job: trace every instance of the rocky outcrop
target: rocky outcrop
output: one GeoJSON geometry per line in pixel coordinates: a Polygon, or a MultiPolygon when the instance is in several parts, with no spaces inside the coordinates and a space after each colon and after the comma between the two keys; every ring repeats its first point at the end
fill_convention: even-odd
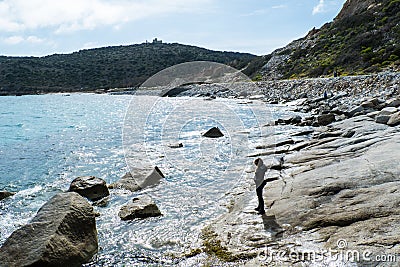
{"type": "Polygon", "coordinates": [[[143,169],[139,168],[135,168],[131,170],[131,172],[126,173],[121,179],[109,185],[109,189],[125,189],[134,192],[143,189],[147,187],[156,185],[160,183],[160,182],[165,176],[157,166],[153,168],[145,168],[143,169]]]}
{"type": "Polygon", "coordinates": [[[94,214],[92,206],[85,199],[75,192],[59,193],[52,198],[40,208],[36,216],[26,225],[13,232],[0,249],[0,266],[6,266],[8,267],[17,266],[80,266],[84,263],[88,262],[98,250],[97,233],[94,214]]]}
{"type": "Polygon", "coordinates": [[[118,212],[119,217],[123,220],[131,220],[137,218],[157,217],[162,215],[159,209],[153,200],[148,196],[140,196],[142,197],[132,199],[132,202],[129,203],[121,207],[119,214],[118,212]]]}
{"type": "Polygon", "coordinates": [[[212,128],[207,131],[207,132],[202,135],[205,137],[212,138],[216,138],[223,137],[224,135],[218,127],[212,127],[212,128]]]}
{"type": "Polygon", "coordinates": [[[6,191],[0,191],[0,200],[2,200],[8,197],[15,195],[15,193],[6,191]]]}
{"type": "Polygon", "coordinates": [[[331,22],[325,24],[319,29],[313,29],[304,37],[293,41],[284,47],[280,48],[261,58],[256,59],[244,73],[259,77],[265,80],[329,76],[337,77],[343,73],[353,75],[358,72],[375,73],[386,69],[399,71],[400,65],[398,50],[399,38],[396,28],[400,21],[398,14],[400,10],[400,3],[396,0],[348,0],[336,18],[331,22]],[[360,44],[364,48],[360,49],[360,44]]]}
{"type": "Polygon", "coordinates": [[[90,200],[94,201],[99,200],[105,197],[109,196],[109,191],[105,181],[103,179],[95,177],[96,176],[82,176],[74,179],[71,183],[69,189],[69,191],[74,192],[76,192],[82,196],[87,198],[90,200]]]}
{"type": "MultiPolygon", "coordinates": [[[[249,175],[249,186],[242,188],[242,193],[235,192],[228,212],[211,223],[206,229],[211,234],[204,237],[206,246],[216,243],[222,251],[232,259],[253,259],[247,262],[248,266],[262,266],[267,263],[257,256],[267,251],[300,253],[310,251],[338,250],[337,242],[345,242],[346,250],[371,252],[371,257],[384,254],[398,255],[400,240],[400,200],[399,163],[400,134],[397,128],[377,123],[372,119],[364,115],[332,123],[329,127],[316,128],[312,139],[308,141],[308,145],[298,150],[288,149],[285,153],[285,167],[280,171],[279,180],[267,184],[264,190],[264,199],[268,208],[265,216],[259,216],[253,210],[257,201],[251,181],[253,175],[249,175]]],[[[287,255],[279,260],[278,266],[296,266],[297,262],[287,255]]],[[[367,266],[371,263],[361,259],[358,263],[362,266],[367,266]]],[[[344,263],[336,258],[336,265],[344,263]]]]}

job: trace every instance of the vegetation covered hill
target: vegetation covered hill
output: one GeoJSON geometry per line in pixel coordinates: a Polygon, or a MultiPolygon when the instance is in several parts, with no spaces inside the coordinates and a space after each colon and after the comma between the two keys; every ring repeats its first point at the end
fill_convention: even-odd
{"type": "Polygon", "coordinates": [[[277,50],[271,54],[254,60],[246,71],[250,75],[256,78],[271,79],[282,79],[308,77],[317,77],[331,75],[336,71],[340,75],[352,75],[377,72],[389,69],[398,71],[400,67],[400,0],[347,0],[342,9],[333,22],[327,23],[319,29],[312,29],[307,36],[291,43],[285,47],[277,50]]]}
{"type": "Polygon", "coordinates": [[[0,94],[4,95],[11,94],[25,94],[55,92],[82,91],[92,91],[98,89],[106,89],[124,87],[134,87],[139,85],[151,76],[163,69],[180,63],[192,61],[210,61],[227,64],[238,69],[244,68],[255,56],[250,54],[213,51],[198,47],[178,44],[152,43],[145,43],[136,45],[109,47],[84,50],[70,54],[59,54],[43,57],[0,57],[0,94]]]}

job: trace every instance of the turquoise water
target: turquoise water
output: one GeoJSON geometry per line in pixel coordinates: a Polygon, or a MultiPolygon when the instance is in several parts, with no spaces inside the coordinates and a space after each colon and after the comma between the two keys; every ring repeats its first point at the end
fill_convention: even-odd
{"type": "Polygon", "coordinates": [[[108,206],[94,208],[102,215],[96,219],[99,239],[99,252],[88,266],[123,265],[147,266],[152,265],[176,265],[187,266],[192,264],[176,256],[202,244],[199,238],[202,228],[214,218],[225,211],[226,194],[232,188],[248,181],[243,178],[252,161],[246,156],[260,138],[274,134],[271,129],[263,126],[279,113],[280,108],[270,109],[261,103],[244,105],[235,100],[220,99],[212,103],[199,99],[184,98],[162,99],[145,96],[110,95],[80,94],[63,95],[57,94],[37,96],[0,97],[0,190],[18,192],[15,196],[0,202],[0,245],[16,229],[29,221],[43,204],[54,194],[67,190],[71,181],[78,176],[93,175],[104,179],[108,183],[115,181],[124,175],[130,167],[145,163],[159,166],[166,176],[159,186],[133,193],[122,190],[112,190],[108,206]],[[151,195],[163,213],[162,217],[122,222],[118,216],[119,207],[141,193],[151,195]],[[213,126],[219,126],[226,136],[219,139],[208,139],[201,137],[201,133],[213,126]],[[185,147],[173,150],[167,145],[182,142],[185,147]]]}

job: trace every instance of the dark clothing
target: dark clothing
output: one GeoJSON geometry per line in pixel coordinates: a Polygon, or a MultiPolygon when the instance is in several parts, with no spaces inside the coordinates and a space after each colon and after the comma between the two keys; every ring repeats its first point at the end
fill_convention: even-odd
{"type": "Polygon", "coordinates": [[[257,187],[256,191],[259,203],[257,208],[256,209],[261,213],[265,213],[264,206],[264,202],[262,194],[263,193],[263,189],[268,181],[264,180],[259,187],[257,187]]]}

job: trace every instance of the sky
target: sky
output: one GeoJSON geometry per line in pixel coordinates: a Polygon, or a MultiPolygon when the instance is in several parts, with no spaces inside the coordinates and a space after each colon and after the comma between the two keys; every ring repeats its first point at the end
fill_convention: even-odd
{"type": "Polygon", "coordinates": [[[0,0],[0,55],[11,56],[42,56],[58,53],[70,53],[78,50],[108,46],[142,43],[157,38],[167,43],[179,43],[198,46],[214,50],[245,52],[263,56],[285,45],[291,41],[302,37],[314,27],[319,28],[325,23],[333,20],[343,6],[345,0],[166,0],[72,0],[65,1],[55,0],[0,0]]]}

